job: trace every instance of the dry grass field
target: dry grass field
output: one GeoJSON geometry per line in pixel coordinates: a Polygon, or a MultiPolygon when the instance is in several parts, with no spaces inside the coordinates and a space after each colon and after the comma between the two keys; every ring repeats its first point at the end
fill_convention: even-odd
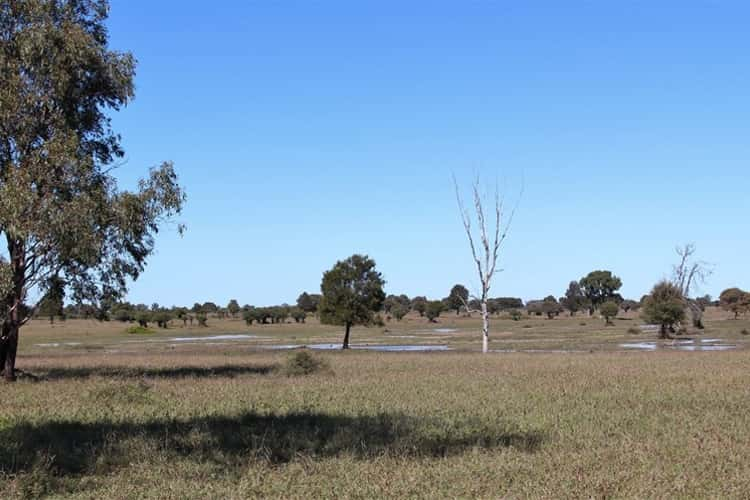
{"type": "Polygon", "coordinates": [[[354,346],[430,345],[450,349],[444,352],[403,352],[310,350],[326,367],[310,375],[290,376],[285,367],[298,350],[278,350],[274,347],[341,342],[339,330],[316,323],[248,327],[239,321],[209,321],[209,328],[174,328],[145,335],[127,335],[123,324],[74,321],[53,325],[37,320],[23,331],[18,365],[23,373],[18,383],[4,385],[0,419],[0,464],[3,494],[10,497],[107,498],[346,498],[401,497],[414,498],[746,497],[750,487],[750,350],[747,345],[750,320],[732,320],[720,311],[709,311],[706,331],[675,343],[646,344],[646,348],[623,347],[655,340],[655,334],[640,331],[637,316],[622,318],[606,329],[601,318],[494,320],[492,354],[479,354],[478,319],[445,315],[437,325],[414,317],[382,328],[354,329],[354,346]],[[701,351],[711,345],[733,346],[731,350],[701,351]]]}

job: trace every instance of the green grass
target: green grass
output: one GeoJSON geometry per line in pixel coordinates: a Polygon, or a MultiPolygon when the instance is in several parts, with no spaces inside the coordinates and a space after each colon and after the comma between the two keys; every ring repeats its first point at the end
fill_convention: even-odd
{"type": "MultiPolygon", "coordinates": [[[[112,349],[123,335],[105,326],[89,335],[71,332],[54,339],[58,344],[88,338],[88,345],[53,348],[33,347],[49,334],[40,327],[25,338],[19,365],[27,374],[15,384],[2,386],[4,403],[0,408],[0,490],[9,497],[136,498],[229,498],[536,497],[745,497],[750,488],[750,386],[747,382],[750,353],[742,342],[747,321],[709,320],[706,334],[737,343],[742,349],[725,352],[621,352],[613,349],[617,342],[648,337],[627,332],[636,319],[621,320],[606,330],[597,318],[586,318],[587,327],[578,326],[581,318],[495,322],[493,347],[565,345],[576,353],[517,353],[484,355],[463,350],[441,353],[314,352],[313,357],[331,368],[289,378],[285,369],[294,353],[258,350],[253,343],[178,346],[132,343],[112,349]]],[[[400,340],[409,343],[434,342],[417,320],[388,326],[389,332],[358,329],[355,338],[391,343],[404,332],[427,337],[400,340]]],[[[275,342],[291,343],[291,337],[335,340],[325,327],[313,324],[303,327],[288,325],[266,330],[275,342]]],[[[458,348],[476,349],[476,332],[458,332],[446,342],[458,348]]],[[[474,328],[475,319],[444,318],[440,327],[474,328]]],[[[185,334],[177,329],[156,336],[185,334]]]]}

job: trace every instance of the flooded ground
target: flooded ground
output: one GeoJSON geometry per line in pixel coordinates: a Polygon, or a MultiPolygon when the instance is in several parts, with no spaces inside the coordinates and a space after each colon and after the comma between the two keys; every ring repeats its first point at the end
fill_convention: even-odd
{"type": "Polygon", "coordinates": [[[705,339],[677,339],[673,341],[652,341],[625,343],[619,344],[620,348],[647,351],[654,351],[660,349],[668,349],[682,351],[723,351],[736,349],[738,345],[723,343],[723,339],[713,338],[705,339]]]}

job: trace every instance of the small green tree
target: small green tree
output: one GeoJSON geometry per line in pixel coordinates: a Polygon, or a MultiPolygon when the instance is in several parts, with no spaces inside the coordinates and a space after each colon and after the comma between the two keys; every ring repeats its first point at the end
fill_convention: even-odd
{"type": "Polygon", "coordinates": [[[750,310],[750,294],[738,288],[730,288],[725,290],[720,294],[719,301],[721,307],[725,310],[734,313],[734,319],[738,318],[740,314],[744,314],[750,310]]]}
{"type": "Polygon", "coordinates": [[[411,308],[415,311],[422,317],[426,314],[425,313],[428,301],[427,301],[426,297],[422,296],[416,296],[411,301],[411,308]]]}
{"type": "Polygon", "coordinates": [[[405,317],[409,310],[409,309],[402,304],[398,303],[391,309],[391,313],[397,321],[401,321],[405,317]]]}
{"type": "Polygon", "coordinates": [[[600,271],[592,271],[585,277],[580,280],[579,285],[585,296],[588,300],[590,313],[593,314],[605,301],[614,300],[617,296],[617,291],[622,287],[622,281],[610,271],[600,271]]]}
{"type": "Polygon", "coordinates": [[[296,323],[305,323],[306,317],[307,317],[307,313],[299,307],[296,307],[291,309],[291,316],[295,322],[296,323]]]}
{"type": "Polygon", "coordinates": [[[195,317],[198,323],[198,326],[203,327],[207,327],[207,314],[203,312],[198,312],[200,313],[196,313],[195,317]]]}
{"type": "Polygon", "coordinates": [[[583,309],[587,306],[587,299],[579,283],[575,281],[571,281],[563,299],[561,299],[562,306],[569,311],[571,316],[575,316],[577,312],[583,309]]]}
{"type": "Polygon", "coordinates": [[[231,315],[232,318],[236,318],[237,314],[240,312],[241,308],[237,300],[235,299],[231,299],[228,304],[226,308],[227,312],[231,315]]]}
{"type": "Polygon", "coordinates": [[[660,325],[660,339],[669,338],[669,332],[674,331],[674,325],[684,320],[686,315],[685,310],[685,298],[679,288],[672,283],[666,281],[662,281],[655,285],[650,295],[645,298],[642,307],[641,315],[646,322],[660,325]]]}
{"type": "Polygon", "coordinates": [[[443,301],[434,300],[436,301],[429,301],[426,307],[425,314],[430,322],[436,322],[436,320],[440,315],[444,309],[444,305],[443,301]]]}
{"type": "Polygon", "coordinates": [[[383,288],[385,283],[380,272],[375,269],[375,261],[364,255],[355,254],[348,258],[335,264],[332,269],[324,273],[321,284],[322,297],[319,307],[320,321],[325,324],[340,325],[346,327],[342,349],[349,349],[350,328],[355,325],[366,325],[372,323],[376,314],[383,306],[385,295],[383,288]]]}
{"type": "Polygon", "coordinates": [[[541,306],[543,313],[547,315],[548,319],[552,319],[557,316],[561,312],[562,308],[558,302],[555,297],[550,295],[544,299],[541,306]]]}
{"type": "Polygon", "coordinates": [[[469,298],[469,293],[468,289],[464,286],[460,284],[455,284],[452,288],[449,295],[446,300],[446,303],[449,308],[456,311],[456,315],[460,315],[460,310],[466,306],[469,298]]]}
{"type": "Polygon", "coordinates": [[[297,307],[303,311],[308,313],[312,313],[316,312],[319,300],[319,295],[316,301],[315,295],[311,295],[304,291],[297,299],[297,307]]]}
{"type": "Polygon", "coordinates": [[[603,303],[600,307],[600,311],[601,315],[605,318],[605,326],[613,325],[612,318],[616,317],[619,311],[619,307],[617,303],[611,300],[603,303]]]}

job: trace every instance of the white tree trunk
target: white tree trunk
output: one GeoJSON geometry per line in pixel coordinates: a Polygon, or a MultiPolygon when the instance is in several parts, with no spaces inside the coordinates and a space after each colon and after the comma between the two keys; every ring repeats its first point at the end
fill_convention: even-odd
{"type": "Polygon", "coordinates": [[[488,353],[489,347],[489,316],[487,303],[486,299],[481,302],[482,326],[483,349],[483,353],[488,353]]]}

